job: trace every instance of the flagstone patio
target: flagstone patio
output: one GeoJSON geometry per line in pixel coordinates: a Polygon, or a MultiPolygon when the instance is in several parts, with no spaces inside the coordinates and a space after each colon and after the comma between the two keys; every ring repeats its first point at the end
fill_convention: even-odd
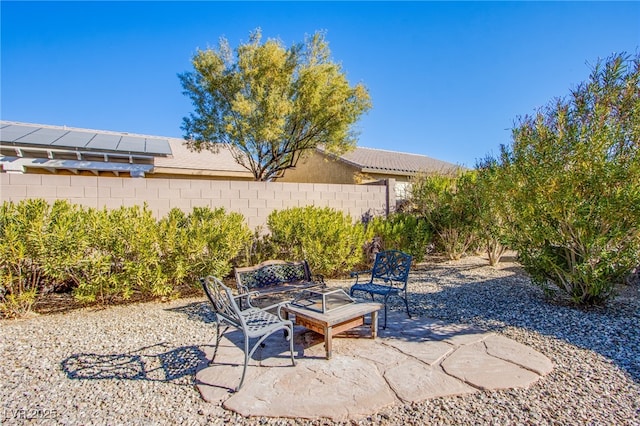
{"type": "MultiPolygon", "coordinates": [[[[389,405],[419,401],[431,398],[490,390],[528,387],[552,371],[553,365],[543,354],[504,336],[469,326],[421,318],[409,319],[402,313],[389,312],[389,328],[379,331],[379,338],[370,339],[368,326],[335,337],[333,341],[333,358],[326,360],[322,336],[297,325],[294,334],[296,365],[292,367],[286,340],[278,332],[267,339],[265,347],[258,349],[250,363],[244,385],[236,394],[231,392],[238,384],[242,371],[242,332],[230,329],[222,340],[214,363],[199,370],[196,375],[197,387],[205,400],[246,416],[305,418],[329,418],[333,420],[355,420],[376,412],[389,405]]],[[[210,360],[214,349],[214,341],[204,350],[210,360]]]]}

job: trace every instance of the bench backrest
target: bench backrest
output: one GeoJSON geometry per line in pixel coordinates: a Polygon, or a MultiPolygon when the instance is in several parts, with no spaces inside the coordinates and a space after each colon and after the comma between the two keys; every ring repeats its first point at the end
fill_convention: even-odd
{"type": "Polygon", "coordinates": [[[372,282],[375,280],[382,280],[390,285],[394,282],[398,283],[404,288],[407,284],[412,260],[412,256],[397,250],[389,250],[376,253],[374,264],[372,270],[372,282]]]}
{"type": "Polygon", "coordinates": [[[239,288],[243,287],[249,290],[275,286],[291,283],[312,281],[309,267],[307,261],[289,262],[278,260],[268,260],[257,265],[248,267],[235,268],[236,281],[239,288]]]}

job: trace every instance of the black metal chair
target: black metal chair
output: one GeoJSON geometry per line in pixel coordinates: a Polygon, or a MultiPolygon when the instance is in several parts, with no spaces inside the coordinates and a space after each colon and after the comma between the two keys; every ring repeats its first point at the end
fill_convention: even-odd
{"type": "Polygon", "coordinates": [[[216,346],[210,364],[214,362],[221,338],[230,326],[242,331],[244,338],[244,366],[242,376],[239,384],[235,390],[236,392],[242,387],[245,377],[248,361],[252,356],[257,348],[263,343],[265,339],[278,330],[285,330],[286,339],[289,340],[292,365],[295,365],[293,342],[293,321],[283,319],[280,313],[280,304],[262,308],[252,307],[250,298],[258,292],[253,292],[234,296],[231,290],[215,277],[209,276],[200,280],[205,292],[213,307],[217,318],[216,331],[216,346]],[[244,298],[246,309],[240,309],[236,300],[244,298]],[[254,338],[258,338],[257,342],[249,349],[249,341],[254,338]],[[277,307],[277,315],[271,314],[268,310],[277,307]],[[221,333],[220,327],[223,322],[228,324],[221,333]]]}
{"type": "Polygon", "coordinates": [[[412,318],[409,309],[407,291],[407,287],[410,269],[412,261],[412,256],[397,250],[390,250],[376,253],[374,264],[372,270],[351,272],[351,276],[356,278],[356,282],[350,287],[350,295],[353,296],[355,292],[364,292],[369,294],[374,301],[374,295],[380,295],[383,297],[385,312],[384,328],[386,328],[387,322],[387,303],[390,296],[398,296],[404,301],[408,317],[412,318]],[[360,282],[361,275],[365,276],[368,281],[360,282]]]}

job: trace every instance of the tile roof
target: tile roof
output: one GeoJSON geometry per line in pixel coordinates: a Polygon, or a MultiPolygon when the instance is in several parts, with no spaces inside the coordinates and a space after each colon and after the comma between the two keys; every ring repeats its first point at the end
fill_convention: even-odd
{"type": "Polygon", "coordinates": [[[363,172],[377,172],[382,173],[389,172],[405,174],[413,174],[419,172],[449,172],[458,169],[462,167],[454,164],[422,155],[392,151],[361,147],[357,147],[352,151],[340,156],[340,159],[357,167],[362,169],[363,172]]]}

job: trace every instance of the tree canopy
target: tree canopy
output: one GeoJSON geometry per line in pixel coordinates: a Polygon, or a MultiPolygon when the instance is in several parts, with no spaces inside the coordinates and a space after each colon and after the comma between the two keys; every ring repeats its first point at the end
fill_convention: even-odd
{"type": "Polygon", "coordinates": [[[216,152],[221,146],[229,147],[236,161],[251,172],[256,180],[270,180],[282,176],[286,169],[295,167],[301,156],[321,145],[330,152],[340,154],[354,147],[356,143],[355,124],[363,113],[370,109],[371,103],[367,89],[361,83],[351,87],[340,65],[331,60],[329,48],[323,33],[317,32],[300,43],[287,48],[278,40],[270,39],[263,43],[260,29],[251,33],[249,41],[232,51],[227,40],[222,38],[217,49],[198,50],[192,59],[193,70],[179,75],[185,94],[191,99],[195,110],[183,119],[183,129],[188,148],[199,151],[206,149],[216,152]]]}

